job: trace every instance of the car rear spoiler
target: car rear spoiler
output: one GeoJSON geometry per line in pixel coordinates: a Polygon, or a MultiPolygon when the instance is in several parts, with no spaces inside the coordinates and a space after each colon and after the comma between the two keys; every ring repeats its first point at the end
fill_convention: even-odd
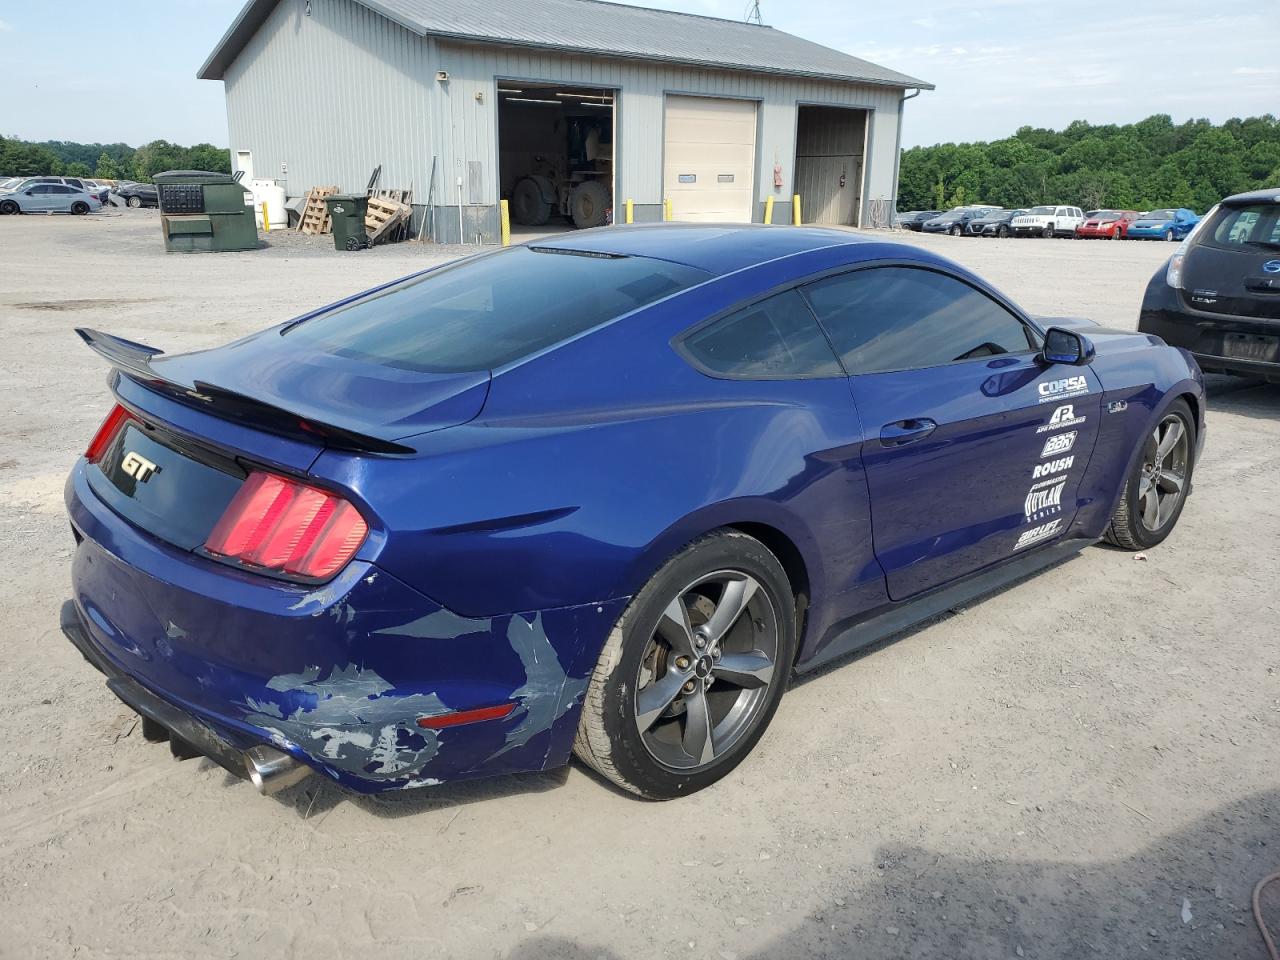
{"type": "Polygon", "coordinates": [[[415,452],[412,448],[391,441],[299,416],[286,410],[242,394],[197,380],[189,386],[169,379],[155,369],[150,361],[164,352],[153,347],[85,328],[76,328],[75,332],[93,350],[105,359],[120,373],[180,403],[233,420],[247,421],[264,430],[284,436],[311,442],[319,441],[332,448],[360,452],[391,454],[406,454],[415,452]]]}

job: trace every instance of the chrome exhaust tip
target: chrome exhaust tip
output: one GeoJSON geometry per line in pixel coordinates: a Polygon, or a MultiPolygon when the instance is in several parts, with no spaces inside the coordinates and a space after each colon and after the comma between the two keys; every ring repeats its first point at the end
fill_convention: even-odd
{"type": "Polygon", "coordinates": [[[261,795],[271,795],[299,783],[313,773],[312,768],[298,761],[287,754],[268,746],[255,746],[244,752],[245,766],[250,779],[261,795]]]}

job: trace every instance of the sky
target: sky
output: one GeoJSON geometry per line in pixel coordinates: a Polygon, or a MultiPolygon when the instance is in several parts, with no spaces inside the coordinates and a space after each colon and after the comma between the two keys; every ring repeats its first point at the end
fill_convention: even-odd
{"type": "MultiPolygon", "coordinates": [[[[1228,118],[1280,112],[1280,13],[1274,0],[919,0],[909,3],[838,0],[759,0],[764,23],[936,84],[907,106],[903,146],[1001,138],[1026,125],[1060,128],[1079,118],[1095,123],[1124,123],[1167,112],[1177,121],[1203,116],[1218,123],[1228,118]]],[[[196,71],[241,7],[241,0],[119,0],[111,4],[64,0],[48,6],[23,0],[0,0],[0,134],[25,138],[140,143],[159,138],[183,144],[206,142],[226,146],[227,132],[221,82],[195,80],[196,71]]],[[[641,4],[735,19],[744,19],[751,0],[646,0],[641,4]]]]}

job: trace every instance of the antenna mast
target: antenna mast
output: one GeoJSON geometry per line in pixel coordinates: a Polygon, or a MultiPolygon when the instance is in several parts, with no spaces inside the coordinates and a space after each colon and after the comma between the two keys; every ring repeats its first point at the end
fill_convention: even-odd
{"type": "Polygon", "coordinates": [[[759,4],[759,0],[752,0],[746,16],[746,22],[758,25],[762,25],[762,18],[759,4]]]}

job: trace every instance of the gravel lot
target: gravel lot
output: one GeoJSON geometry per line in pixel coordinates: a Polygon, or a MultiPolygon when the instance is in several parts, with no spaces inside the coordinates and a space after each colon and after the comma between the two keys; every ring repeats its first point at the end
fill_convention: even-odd
{"type": "MultiPolygon", "coordinates": [[[[67,594],[71,540],[61,505],[63,478],[108,407],[104,366],[70,332],[82,324],[178,351],[220,342],[460,252],[409,243],[355,255],[335,253],[328,242],[277,231],[257,253],[165,256],[154,211],[125,211],[96,217],[0,217],[0,410],[0,734],[0,957],[459,957],[578,958],[981,957],[1262,957],[1247,901],[1254,882],[1280,866],[1280,646],[1277,642],[1280,511],[1272,482],[1280,468],[1280,388],[1212,377],[1209,443],[1178,531],[1146,560],[1097,546],[1051,571],[793,686],[755,754],[718,786],[675,804],[647,804],[609,789],[578,765],[551,773],[439,788],[385,801],[353,797],[315,779],[269,800],[205,760],[176,763],[141,730],[57,630],[57,610],[67,594]]],[[[1145,282],[1172,247],[1160,243],[984,240],[906,235],[976,268],[1034,313],[1084,315],[1132,328],[1145,282]]]]}

